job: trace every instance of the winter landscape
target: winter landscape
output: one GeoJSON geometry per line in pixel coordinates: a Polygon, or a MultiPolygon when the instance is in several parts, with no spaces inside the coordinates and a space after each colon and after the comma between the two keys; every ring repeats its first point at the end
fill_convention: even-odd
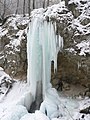
{"type": "Polygon", "coordinates": [[[16,8],[12,9],[13,13],[9,13],[8,7],[9,3],[5,0],[4,1],[0,0],[0,4],[3,9],[1,9],[0,18],[0,120],[90,120],[90,0],[44,0],[42,2],[38,0],[33,0],[23,1],[23,6],[21,9],[21,13],[19,8],[21,4],[20,5],[20,1],[17,0],[16,4],[16,8]],[[29,4],[27,8],[27,3],[29,4]]]}

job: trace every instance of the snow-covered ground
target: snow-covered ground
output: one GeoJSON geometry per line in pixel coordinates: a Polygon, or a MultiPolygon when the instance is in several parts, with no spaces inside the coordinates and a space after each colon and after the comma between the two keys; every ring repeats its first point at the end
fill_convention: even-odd
{"type": "MultiPolygon", "coordinates": [[[[19,102],[25,99],[26,98],[28,98],[29,97],[25,95],[28,93],[29,89],[29,87],[26,82],[22,81],[15,80],[15,81],[12,85],[12,87],[8,93],[2,98],[4,99],[0,99],[0,120],[49,120],[49,118],[39,110],[36,110],[35,113],[28,113],[28,112],[23,102],[19,102]]],[[[81,110],[89,106],[90,106],[90,99],[88,98],[82,99],[78,97],[77,99],[74,99],[66,97],[62,94],[60,92],[58,93],[60,97],[60,111],[59,109],[60,117],[58,118],[52,118],[52,120],[77,120],[75,119],[79,120],[80,117],[80,120],[90,120],[90,114],[83,114],[79,113],[80,111],[81,110]],[[83,117],[84,115],[84,119],[83,117]]],[[[5,73],[1,67],[0,69],[0,80],[2,80],[1,78],[6,76],[11,77],[5,73]]],[[[1,94],[0,94],[1,97],[3,95],[1,94]]],[[[1,88],[3,89],[4,88],[0,87],[1,88]]]]}

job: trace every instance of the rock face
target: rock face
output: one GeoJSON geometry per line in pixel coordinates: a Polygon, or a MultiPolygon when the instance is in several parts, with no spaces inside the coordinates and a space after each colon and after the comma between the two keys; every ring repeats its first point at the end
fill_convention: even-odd
{"type": "Polygon", "coordinates": [[[12,16],[8,18],[6,22],[0,29],[0,66],[2,66],[8,74],[12,75],[14,77],[26,72],[27,62],[26,44],[26,39],[27,25],[29,21],[29,17],[28,16],[24,17],[20,16],[12,16]]]}
{"type": "Polygon", "coordinates": [[[90,58],[90,30],[89,32],[90,26],[89,27],[90,21],[90,12],[89,8],[90,6],[90,2],[87,0],[85,1],[81,0],[76,2],[72,1],[69,1],[67,7],[72,13],[73,15],[73,19],[70,21],[67,20],[66,25],[61,31],[60,27],[58,28],[64,39],[64,45],[65,43],[64,50],[59,56],[60,61],[62,61],[61,64],[61,69],[62,77],[68,81],[69,79],[69,82],[77,84],[76,83],[84,84],[86,87],[90,82],[90,62],[89,64],[90,58]]]}
{"type": "MultiPolygon", "coordinates": [[[[89,83],[90,83],[90,1],[88,0],[68,0],[70,1],[66,0],[61,2],[61,6],[60,4],[56,5],[54,5],[46,9],[43,9],[35,10],[31,13],[31,17],[35,15],[42,14],[44,18],[45,19],[49,21],[56,22],[57,30],[56,34],[60,34],[63,37],[64,41],[64,47],[62,51],[62,53],[59,53],[58,60],[58,67],[57,74],[53,74],[53,66],[52,69],[52,78],[53,80],[56,76],[59,79],[61,79],[67,83],[77,84],[81,84],[85,86],[85,88],[87,88],[89,83]]],[[[27,41],[26,37],[26,33],[29,20],[29,16],[24,17],[20,16],[11,16],[1,28],[0,26],[0,66],[4,67],[5,71],[7,72],[13,76],[17,76],[27,71],[27,62],[26,45],[27,41]]]]}

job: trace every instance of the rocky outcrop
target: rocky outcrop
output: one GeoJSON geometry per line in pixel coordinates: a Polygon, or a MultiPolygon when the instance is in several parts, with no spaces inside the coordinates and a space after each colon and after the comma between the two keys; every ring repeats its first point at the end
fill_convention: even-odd
{"type": "Polygon", "coordinates": [[[21,74],[26,73],[27,65],[27,59],[26,46],[26,42],[27,38],[26,40],[27,25],[29,21],[29,17],[28,16],[24,17],[20,16],[11,16],[11,18],[10,16],[2,27],[1,26],[0,33],[0,46],[1,44],[0,49],[0,66],[2,66],[8,74],[9,74],[14,77],[14,76],[23,75],[21,74]]]}

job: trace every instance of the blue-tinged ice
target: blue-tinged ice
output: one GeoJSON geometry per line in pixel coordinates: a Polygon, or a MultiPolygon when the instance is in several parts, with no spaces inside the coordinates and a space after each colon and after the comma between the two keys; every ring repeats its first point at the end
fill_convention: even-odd
{"type": "Polygon", "coordinates": [[[56,91],[52,86],[50,82],[51,78],[51,61],[54,61],[54,72],[56,72],[57,68],[57,58],[58,52],[62,49],[63,45],[63,39],[60,35],[56,35],[56,24],[52,22],[48,22],[44,20],[39,17],[32,19],[32,22],[30,22],[29,27],[28,37],[27,42],[27,46],[28,64],[28,73],[27,77],[28,81],[27,81],[30,86],[30,91],[33,96],[33,101],[35,101],[37,95],[38,97],[41,93],[43,97],[43,102],[40,108],[41,111],[45,113],[46,110],[47,112],[47,113],[49,117],[53,115],[52,114],[58,115],[58,114],[57,106],[60,104],[59,97],[56,93],[57,93],[56,91]],[[52,109],[48,107],[51,107],[45,104],[46,100],[47,101],[49,105],[49,102],[51,106],[55,106],[52,109]],[[54,97],[56,98],[54,101],[54,97]]]}

